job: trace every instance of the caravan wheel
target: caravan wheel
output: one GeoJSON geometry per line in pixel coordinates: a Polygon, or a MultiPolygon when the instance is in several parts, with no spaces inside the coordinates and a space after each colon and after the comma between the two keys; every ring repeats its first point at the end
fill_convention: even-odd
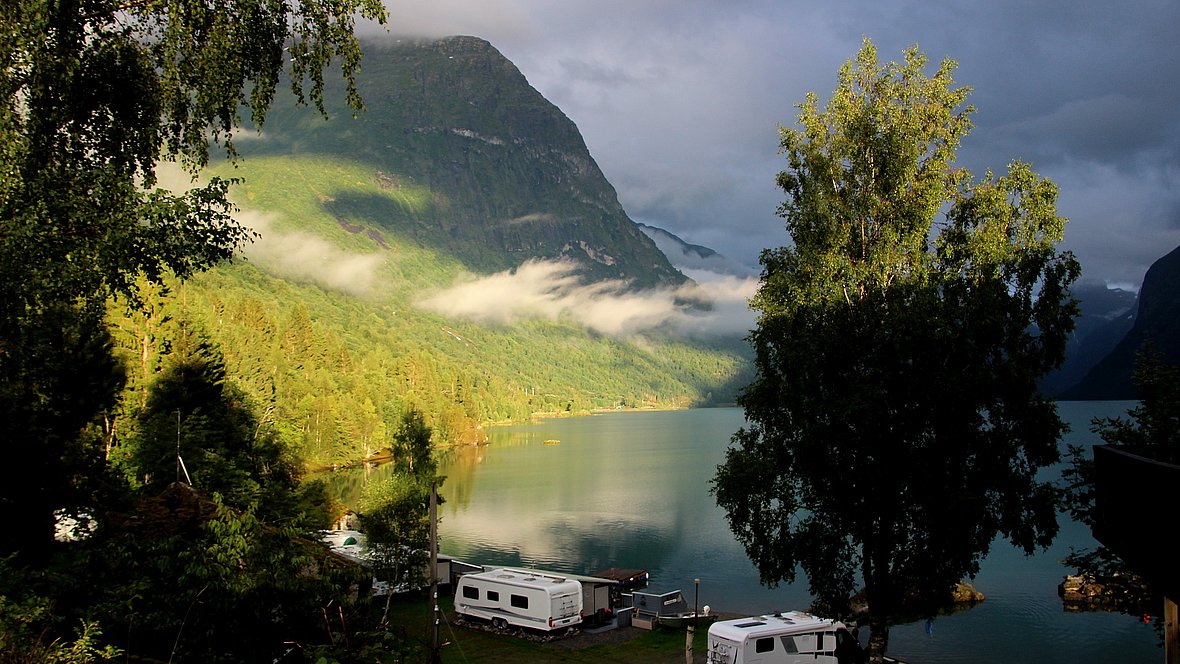
{"type": "Polygon", "coordinates": [[[496,617],[492,619],[492,626],[497,630],[502,630],[506,629],[508,625],[505,619],[496,617]]]}

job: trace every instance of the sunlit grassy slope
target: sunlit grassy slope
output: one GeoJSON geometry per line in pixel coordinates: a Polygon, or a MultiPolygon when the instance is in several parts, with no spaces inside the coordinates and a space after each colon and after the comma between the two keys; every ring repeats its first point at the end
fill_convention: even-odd
{"type": "Polygon", "coordinates": [[[211,173],[243,180],[231,192],[243,219],[262,234],[242,259],[199,276],[178,289],[176,317],[196,321],[222,349],[230,372],[254,397],[286,442],[307,461],[333,463],[353,460],[386,447],[400,416],[409,406],[423,410],[440,443],[471,438],[477,423],[524,419],[535,413],[580,413],[596,408],[694,406],[730,402],[746,379],[745,343],[738,339],[687,341],[650,332],[638,337],[600,335],[567,318],[518,317],[499,325],[446,317],[420,305],[423,298],[465,279],[511,269],[532,258],[576,260],[583,280],[626,280],[634,289],[675,287],[684,280],[626,216],[571,123],[486,43],[477,40],[407,51],[393,49],[367,58],[362,88],[369,108],[361,121],[334,111],[329,121],[280,97],[260,137],[240,140],[241,161],[216,167],[211,173]]]}

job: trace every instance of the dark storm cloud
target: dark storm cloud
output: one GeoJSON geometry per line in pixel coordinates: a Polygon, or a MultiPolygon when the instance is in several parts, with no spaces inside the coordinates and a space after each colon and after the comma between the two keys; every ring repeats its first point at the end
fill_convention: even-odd
{"type": "Polygon", "coordinates": [[[1078,253],[1087,279],[1138,283],[1149,265],[1180,243],[1180,59],[1173,33],[1180,24],[1180,4],[1172,0],[1117,3],[1008,0],[880,3],[872,0],[836,0],[827,3],[689,0],[485,0],[475,3],[458,0],[389,2],[394,29],[426,35],[473,34],[489,40],[518,66],[533,85],[577,123],[590,150],[634,219],[670,230],[690,242],[709,246],[745,264],[756,264],[759,249],[788,242],[775,211],[783,196],[772,184],[781,166],[776,125],[794,123],[797,104],[809,90],[827,99],[841,63],[855,54],[863,37],[874,39],[882,59],[900,59],[903,48],[917,43],[935,66],[944,56],[958,60],[957,81],[974,88],[975,129],[960,151],[960,162],[979,175],[989,168],[1001,173],[1014,158],[1026,161],[1060,186],[1059,213],[1070,218],[1066,246],[1078,253]]]}

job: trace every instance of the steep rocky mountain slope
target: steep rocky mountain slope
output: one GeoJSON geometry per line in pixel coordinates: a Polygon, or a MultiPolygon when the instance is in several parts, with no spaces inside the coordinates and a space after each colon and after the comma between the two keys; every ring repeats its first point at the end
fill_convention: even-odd
{"type": "MultiPolygon", "coordinates": [[[[616,192],[595,163],[574,123],[530,85],[518,69],[486,41],[472,37],[455,37],[434,41],[410,41],[367,45],[363,69],[357,81],[367,109],[355,119],[338,105],[329,108],[331,119],[325,123],[316,112],[281,99],[266,120],[263,140],[242,143],[246,156],[337,157],[365,165],[382,193],[340,195],[323,205],[343,225],[383,234],[391,233],[459,259],[470,270],[487,273],[514,267],[531,258],[574,260],[587,280],[624,279],[637,289],[681,284],[684,278],[627,215],[619,203],[616,192]]],[[[328,89],[328,98],[343,99],[342,89],[328,89]]]]}
{"type": "MultiPolygon", "coordinates": [[[[367,48],[358,86],[368,109],[358,116],[329,104],[330,120],[280,94],[259,134],[245,129],[235,139],[241,161],[213,166],[208,174],[236,178],[231,195],[259,236],[243,258],[174,286],[170,299],[150,294],[150,316],[114,315],[118,344],[143,385],[168,349],[169,330],[182,322],[197,329],[220,348],[230,377],[253,399],[290,451],[309,463],[347,463],[387,447],[404,411],[422,411],[440,443],[478,441],[480,424],[621,408],[658,408],[728,404],[749,377],[749,351],[739,334],[705,333],[711,304],[625,213],[571,120],[530,86],[513,64],[483,40],[465,37],[367,48]]],[[[328,87],[326,99],[342,99],[344,91],[328,87]]]]}
{"type": "Polygon", "coordinates": [[[1180,364],[1180,246],[1154,263],[1146,273],[1139,295],[1133,326],[1105,357],[1094,366],[1077,385],[1063,393],[1062,397],[1068,399],[1136,399],[1132,376],[1137,355],[1143,350],[1150,348],[1170,364],[1180,364]]]}

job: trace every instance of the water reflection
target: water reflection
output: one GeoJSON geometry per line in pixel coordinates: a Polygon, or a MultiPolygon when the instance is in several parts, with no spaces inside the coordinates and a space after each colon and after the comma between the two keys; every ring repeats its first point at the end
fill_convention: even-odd
{"type": "MultiPolygon", "coordinates": [[[[708,484],[733,432],[744,423],[739,409],[712,409],[674,412],[622,413],[489,429],[489,446],[449,450],[439,469],[446,476],[440,526],[441,551],[471,563],[529,566],[576,573],[590,573],[608,567],[642,568],[651,572],[653,591],[692,590],[694,578],[700,578],[700,602],[721,611],[762,612],[806,607],[811,601],[803,575],[792,585],[770,589],[759,585],[757,571],[729,532],[722,513],[708,493],[708,484]]],[[[1049,551],[1029,557],[1002,541],[995,543],[974,583],[988,598],[970,611],[936,619],[929,634],[923,621],[893,629],[890,650],[915,662],[1071,662],[1138,661],[1159,656],[1154,633],[1130,617],[1100,613],[1070,614],[1063,611],[1055,589],[1066,571],[1059,562],[1072,548],[1095,545],[1086,528],[1063,518],[1060,538],[1049,551]]],[[[1091,417],[1124,414],[1128,402],[1061,403],[1061,414],[1074,428],[1065,442],[1087,445],[1100,442],[1088,429],[1091,417]]],[[[360,486],[383,475],[380,468],[337,482],[338,490],[359,493],[360,486]]]]}

